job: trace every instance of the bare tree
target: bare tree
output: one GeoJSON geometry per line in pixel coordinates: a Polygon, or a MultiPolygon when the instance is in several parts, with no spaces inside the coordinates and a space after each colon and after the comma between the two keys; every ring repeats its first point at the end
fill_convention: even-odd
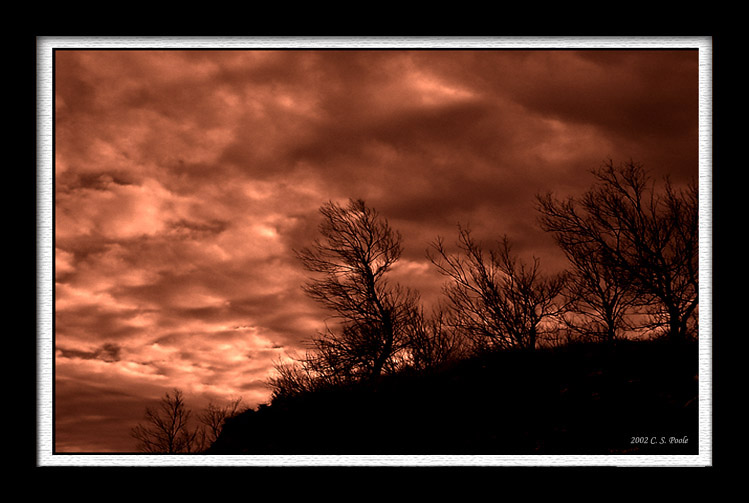
{"type": "Polygon", "coordinates": [[[346,207],[330,202],[320,208],[323,219],[319,229],[322,237],[317,239],[312,247],[306,247],[296,252],[304,267],[315,275],[303,287],[308,296],[332,311],[341,322],[341,330],[328,329],[313,339],[313,349],[302,362],[309,371],[323,379],[375,378],[384,373],[396,370],[398,353],[406,344],[409,325],[418,304],[418,294],[388,281],[387,274],[402,252],[400,235],[374,209],[367,207],[363,201],[351,199],[346,207]]]}
{"type": "Polygon", "coordinates": [[[685,338],[696,329],[696,316],[698,304],[698,221],[697,188],[694,183],[681,190],[675,189],[666,177],[663,191],[658,191],[648,172],[641,165],[631,162],[616,167],[610,161],[594,173],[596,184],[579,199],[557,200],[550,194],[538,198],[544,228],[551,232],[581,274],[585,289],[581,291],[586,302],[599,316],[603,314],[610,331],[615,329],[624,312],[632,303],[628,293],[632,287],[637,299],[637,305],[650,315],[649,329],[663,329],[670,338],[678,340],[685,338]],[[610,288],[596,289],[596,282],[600,283],[603,271],[607,274],[603,280],[610,288]],[[580,258],[589,257],[588,263],[580,258]]]}
{"type": "Polygon", "coordinates": [[[637,297],[631,281],[606,264],[597,245],[589,242],[582,242],[563,232],[555,232],[558,222],[555,218],[554,202],[548,196],[538,197],[539,207],[543,214],[540,220],[542,228],[553,233],[557,243],[565,254],[571,266],[568,276],[565,291],[572,316],[566,319],[567,328],[577,334],[579,338],[611,342],[618,338],[623,331],[631,327],[627,316],[633,314],[632,309],[637,302],[637,297]]]}
{"type": "Polygon", "coordinates": [[[242,399],[241,397],[231,401],[223,407],[210,402],[207,407],[198,415],[198,419],[203,426],[204,438],[202,442],[204,445],[201,450],[208,447],[217,440],[223,428],[225,421],[241,412],[240,405],[242,399]]]}
{"type": "Polygon", "coordinates": [[[534,257],[529,265],[512,254],[510,241],[505,235],[494,250],[484,251],[481,244],[473,239],[469,229],[460,227],[458,241],[459,253],[451,254],[447,251],[441,238],[437,239],[428,255],[439,271],[450,280],[443,289],[451,306],[452,324],[472,340],[477,349],[510,348],[535,349],[544,330],[544,322],[562,313],[566,307],[558,301],[564,285],[565,275],[543,276],[540,270],[540,260],[534,257]]]}
{"type": "Polygon", "coordinates": [[[147,407],[145,414],[146,424],[139,424],[131,430],[131,436],[138,440],[138,447],[142,452],[155,453],[190,453],[196,451],[196,442],[199,438],[199,428],[192,429],[188,423],[192,413],[186,407],[182,391],[175,388],[172,393],[166,392],[157,408],[147,407]]]}
{"type": "Polygon", "coordinates": [[[610,269],[604,266],[595,258],[595,254],[591,253],[587,255],[580,255],[570,261],[574,264],[567,283],[568,304],[573,317],[566,319],[568,329],[589,339],[610,343],[620,338],[625,331],[633,327],[630,319],[637,314],[632,308],[637,304],[638,299],[630,285],[620,282],[620,278],[610,269]]]}
{"type": "Polygon", "coordinates": [[[422,310],[418,313],[414,321],[409,337],[407,364],[410,368],[420,371],[436,368],[448,362],[458,360],[467,353],[466,341],[459,332],[450,327],[444,309],[437,307],[429,317],[422,310]]]}

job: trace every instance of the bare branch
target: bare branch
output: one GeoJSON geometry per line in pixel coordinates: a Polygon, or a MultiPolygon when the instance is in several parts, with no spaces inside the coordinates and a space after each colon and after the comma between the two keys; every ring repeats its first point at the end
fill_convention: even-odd
{"type": "Polygon", "coordinates": [[[520,261],[512,252],[512,247],[508,236],[503,236],[496,247],[485,252],[481,244],[473,239],[470,229],[459,227],[457,248],[461,251],[455,255],[447,252],[441,239],[434,242],[428,255],[440,273],[449,278],[443,290],[451,306],[451,322],[471,340],[477,349],[492,348],[517,348],[534,349],[544,321],[563,312],[563,306],[557,303],[564,284],[564,276],[544,277],[540,272],[540,260],[534,257],[530,264],[520,261]]]}
{"type": "Polygon", "coordinates": [[[603,323],[610,338],[627,325],[626,317],[633,307],[646,308],[651,318],[648,328],[662,326],[669,335],[680,340],[695,329],[689,326],[697,306],[698,279],[697,268],[697,187],[693,183],[685,190],[676,191],[666,178],[665,189],[659,192],[650,176],[642,166],[632,162],[617,167],[610,161],[594,173],[596,184],[579,199],[556,200],[551,194],[537,197],[541,226],[552,233],[573,267],[572,294],[578,301],[577,306],[585,316],[603,323]]]}

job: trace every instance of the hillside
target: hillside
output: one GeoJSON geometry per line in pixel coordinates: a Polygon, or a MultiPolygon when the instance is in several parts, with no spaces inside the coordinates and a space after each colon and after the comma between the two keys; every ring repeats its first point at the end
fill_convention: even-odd
{"type": "Polygon", "coordinates": [[[502,352],[458,362],[447,368],[425,374],[388,376],[375,386],[362,386],[311,393],[283,400],[241,414],[228,421],[208,454],[285,454],[298,455],[355,454],[466,455],[475,454],[697,454],[698,440],[698,356],[696,343],[681,344],[625,341],[609,347],[602,345],[576,345],[532,352],[502,352]],[[644,437],[653,444],[632,443],[633,437],[644,437]]]}

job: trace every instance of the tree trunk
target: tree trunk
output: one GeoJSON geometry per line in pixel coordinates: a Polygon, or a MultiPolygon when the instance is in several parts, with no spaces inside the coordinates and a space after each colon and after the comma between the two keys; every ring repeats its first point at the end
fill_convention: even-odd
{"type": "Polygon", "coordinates": [[[528,346],[527,349],[534,351],[536,347],[536,345],[537,331],[535,326],[534,326],[530,329],[529,334],[528,346]]]}
{"type": "Polygon", "coordinates": [[[681,341],[685,338],[685,320],[682,321],[681,314],[677,308],[673,306],[669,306],[669,331],[668,338],[672,341],[676,342],[681,341]]]}
{"type": "Polygon", "coordinates": [[[377,304],[382,316],[382,335],[384,342],[383,346],[379,354],[376,356],[372,372],[372,377],[377,378],[382,374],[385,364],[391,355],[394,337],[392,320],[390,318],[390,313],[384,310],[378,300],[377,304]]]}

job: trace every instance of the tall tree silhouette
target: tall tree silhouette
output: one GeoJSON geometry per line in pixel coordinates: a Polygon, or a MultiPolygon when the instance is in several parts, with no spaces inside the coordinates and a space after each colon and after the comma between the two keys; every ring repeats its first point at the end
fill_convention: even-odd
{"type": "Polygon", "coordinates": [[[498,246],[487,251],[471,235],[470,229],[460,227],[458,245],[460,252],[451,255],[447,250],[441,237],[433,243],[428,256],[442,274],[450,279],[443,290],[451,306],[452,323],[472,340],[477,349],[508,348],[535,349],[545,321],[561,314],[565,308],[564,304],[559,302],[565,279],[563,274],[547,276],[540,272],[540,260],[534,257],[531,263],[523,262],[513,254],[510,240],[506,235],[499,241],[498,246]]]}
{"type": "Polygon", "coordinates": [[[157,408],[146,407],[145,415],[146,423],[138,425],[131,430],[131,436],[138,440],[138,447],[142,452],[155,453],[166,453],[170,454],[195,452],[197,443],[201,442],[200,429],[190,427],[189,421],[192,413],[186,406],[182,391],[175,388],[172,393],[166,392],[157,408]]]}
{"type": "Polygon", "coordinates": [[[579,271],[581,266],[591,267],[584,279],[588,284],[585,301],[599,311],[610,309],[609,328],[613,329],[627,301],[624,293],[631,285],[637,297],[639,307],[650,315],[649,328],[664,329],[670,339],[683,339],[695,330],[698,303],[698,190],[694,182],[681,189],[674,188],[667,177],[664,181],[664,188],[659,192],[650,175],[641,165],[631,162],[616,166],[610,161],[594,172],[595,184],[582,197],[560,200],[549,194],[538,197],[538,208],[542,215],[541,222],[544,229],[553,233],[557,241],[579,271]],[[608,271],[606,280],[617,289],[596,290],[594,282],[601,280],[596,274],[603,270],[608,271]],[[579,259],[585,255],[599,263],[599,268],[579,259]]]}
{"type": "Polygon", "coordinates": [[[539,207],[543,213],[540,223],[543,230],[552,231],[557,243],[565,254],[571,266],[569,272],[565,291],[572,316],[566,320],[568,326],[577,336],[590,337],[600,341],[611,342],[618,338],[621,332],[631,327],[627,317],[632,314],[632,308],[637,302],[637,296],[630,279],[606,263],[599,246],[593,242],[575,239],[569,233],[553,232],[557,223],[548,211],[550,205],[549,196],[538,197],[539,207]]]}
{"type": "Polygon", "coordinates": [[[635,314],[631,309],[638,303],[638,298],[630,282],[624,277],[608,266],[601,260],[596,250],[586,246],[578,246],[571,250],[564,250],[572,267],[567,277],[567,292],[570,311],[574,316],[567,319],[568,325],[575,333],[601,341],[610,343],[618,339],[623,331],[633,327],[628,318],[635,314]]]}
{"type": "Polygon", "coordinates": [[[346,207],[329,201],[319,209],[324,219],[318,228],[321,235],[312,245],[295,252],[307,271],[315,274],[303,287],[308,296],[332,311],[341,322],[339,331],[329,328],[313,339],[313,349],[302,362],[312,374],[333,381],[355,378],[374,378],[397,367],[398,363],[397,355],[407,344],[409,328],[418,312],[418,297],[416,293],[389,282],[387,275],[402,253],[401,236],[374,209],[367,207],[364,201],[351,199],[346,207]]]}

